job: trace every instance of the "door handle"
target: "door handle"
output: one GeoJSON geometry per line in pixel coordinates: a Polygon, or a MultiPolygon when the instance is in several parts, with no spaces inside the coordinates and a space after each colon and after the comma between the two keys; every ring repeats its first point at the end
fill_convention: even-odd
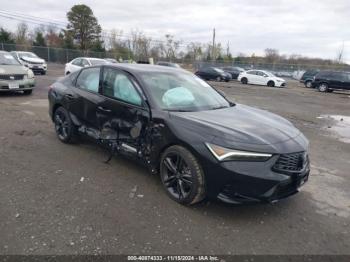
{"type": "Polygon", "coordinates": [[[64,97],[68,100],[73,100],[76,98],[71,94],[66,94],[64,97]]]}
{"type": "Polygon", "coordinates": [[[99,106],[98,108],[99,110],[107,113],[111,113],[112,111],[112,110],[104,108],[105,107],[99,106]]]}

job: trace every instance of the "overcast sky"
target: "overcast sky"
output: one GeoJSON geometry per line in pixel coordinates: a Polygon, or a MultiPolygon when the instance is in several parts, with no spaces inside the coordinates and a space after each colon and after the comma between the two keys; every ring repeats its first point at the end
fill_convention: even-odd
{"type": "MultiPolygon", "coordinates": [[[[101,1],[93,0],[77,2],[75,4],[83,3],[91,7],[103,29],[121,29],[126,33],[132,29],[138,29],[143,31],[148,35],[158,39],[168,33],[173,34],[185,43],[192,41],[209,42],[212,36],[212,28],[216,28],[217,41],[226,44],[229,40],[231,51],[236,56],[240,51],[249,55],[253,54],[262,55],[265,48],[276,48],[283,54],[300,54],[308,56],[334,59],[344,42],[345,61],[350,62],[350,0],[322,0],[317,1],[297,0],[109,0],[101,1]]],[[[73,5],[75,1],[65,0],[34,0],[28,1],[12,0],[6,2],[6,5],[1,5],[0,9],[15,12],[20,12],[50,20],[66,21],[66,13],[73,5]]],[[[0,17],[0,26],[4,26],[11,30],[15,30],[16,21],[0,17]]]]}

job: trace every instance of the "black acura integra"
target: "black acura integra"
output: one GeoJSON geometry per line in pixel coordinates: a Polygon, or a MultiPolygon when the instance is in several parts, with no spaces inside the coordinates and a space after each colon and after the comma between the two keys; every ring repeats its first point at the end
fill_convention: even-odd
{"type": "Polygon", "coordinates": [[[160,66],[119,64],[88,67],[64,77],[51,86],[49,92],[50,113],[58,137],[62,142],[73,143],[79,135],[87,135],[108,148],[112,154],[127,155],[144,163],[152,173],[159,174],[163,185],[168,195],[177,202],[187,205],[194,204],[206,198],[217,198],[228,203],[263,202],[273,202],[298,192],[300,187],[308,180],[309,172],[308,141],[303,134],[284,118],[268,112],[229,101],[224,94],[216,90],[199,78],[185,70],[160,66]]]}

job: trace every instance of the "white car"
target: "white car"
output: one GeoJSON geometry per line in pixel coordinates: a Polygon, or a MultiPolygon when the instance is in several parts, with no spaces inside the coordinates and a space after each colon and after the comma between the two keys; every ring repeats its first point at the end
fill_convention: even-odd
{"type": "Polygon", "coordinates": [[[104,64],[108,64],[109,62],[104,59],[95,58],[87,57],[80,57],[74,59],[65,65],[65,75],[67,75],[73,72],[80,70],[81,68],[91,66],[104,64]]]}
{"type": "Polygon", "coordinates": [[[243,72],[239,75],[237,80],[241,82],[243,84],[247,84],[264,85],[272,87],[283,87],[287,86],[285,80],[276,76],[270,72],[261,70],[250,70],[243,72]]]}
{"type": "Polygon", "coordinates": [[[45,60],[39,57],[34,53],[33,52],[21,51],[12,51],[11,53],[14,58],[20,63],[26,67],[32,70],[34,73],[41,74],[45,75],[47,71],[47,64],[45,60]]]}

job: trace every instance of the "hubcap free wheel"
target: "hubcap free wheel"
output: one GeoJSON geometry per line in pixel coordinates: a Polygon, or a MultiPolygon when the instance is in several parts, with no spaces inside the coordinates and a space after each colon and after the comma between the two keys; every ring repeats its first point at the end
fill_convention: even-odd
{"type": "Polygon", "coordinates": [[[69,125],[67,118],[61,111],[57,111],[59,112],[56,112],[54,120],[55,124],[55,129],[58,136],[60,140],[64,140],[67,139],[68,135],[68,131],[69,125]]]}
{"type": "Polygon", "coordinates": [[[313,87],[312,86],[312,85],[311,81],[307,81],[306,83],[306,87],[309,88],[313,87]]]}
{"type": "Polygon", "coordinates": [[[184,199],[189,196],[192,190],[193,186],[193,179],[191,171],[186,162],[181,156],[175,153],[169,153],[164,159],[162,163],[164,171],[162,175],[162,181],[166,189],[170,195],[181,202],[184,199]]]}

